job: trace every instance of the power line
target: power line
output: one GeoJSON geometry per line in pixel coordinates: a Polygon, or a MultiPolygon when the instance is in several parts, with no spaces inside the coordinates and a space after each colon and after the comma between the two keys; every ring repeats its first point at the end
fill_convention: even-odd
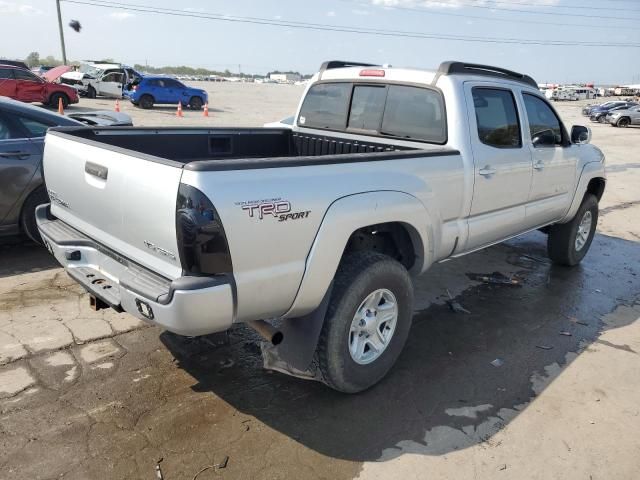
{"type": "MultiPolygon", "coordinates": [[[[532,2],[520,2],[496,0],[461,0],[464,2],[479,3],[485,5],[509,5],[507,6],[515,5],[539,8],[583,8],[591,10],[623,11],[627,11],[630,9],[624,8],[614,8],[599,6],[584,5],[584,1],[581,6],[575,5],[551,4],[544,4],[532,2]]],[[[442,0],[433,0],[433,3],[438,3],[446,5],[450,5],[452,4],[442,0]]],[[[636,12],[639,10],[631,10],[636,12]]]]}
{"type": "MultiPolygon", "coordinates": [[[[640,30],[638,27],[626,26],[606,25],[580,24],[530,20],[521,19],[503,18],[490,17],[460,13],[448,12],[424,8],[407,7],[397,6],[386,6],[377,4],[373,4],[375,7],[394,10],[415,12],[432,15],[450,16],[464,18],[478,19],[488,21],[495,21],[511,23],[522,23],[546,25],[553,25],[567,27],[582,27],[608,29],[620,29],[638,31],[640,30]]],[[[371,4],[366,4],[357,0],[341,0],[341,1],[361,6],[370,6],[371,4]]]]}
{"type": "Polygon", "coordinates": [[[172,16],[196,18],[218,21],[276,26],[312,30],[341,32],[392,37],[449,40],[454,41],[530,45],[578,46],[599,47],[630,47],[635,48],[640,47],[640,43],[603,42],[589,41],[542,40],[532,39],[490,37],[479,37],[444,34],[432,34],[410,31],[387,30],[303,22],[270,19],[257,17],[247,17],[201,12],[187,12],[180,10],[142,5],[127,4],[104,0],[65,0],[67,3],[85,5],[104,8],[117,8],[132,11],[172,16]]]}
{"type": "MultiPolygon", "coordinates": [[[[481,5],[463,3],[463,1],[475,1],[473,0],[458,0],[457,6],[463,6],[467,8],[473,8],[487,10],[492,10],[508,12],[526,13],[534,15],[543,15],[560,16],[579,17],[601,19],[626,20],[640,20],[640,17],[621,17],[597,15],[589,15],[572,12],[573,13],[526,10],[515,8],[500,7],[487,4],[489,0],[481,5]]],[[[438,3],[443,6],[451,6],[451,3],[440,2],[433,0],[432,5],[437,5],[438,3]]],[[[509,1],[508,5],[513,5],[509,1]]]]}

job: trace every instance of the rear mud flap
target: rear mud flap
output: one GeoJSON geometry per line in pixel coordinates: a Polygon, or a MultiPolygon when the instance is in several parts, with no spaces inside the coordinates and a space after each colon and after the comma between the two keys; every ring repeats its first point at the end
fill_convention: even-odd
{"type": "Polygon", "coordinates": [[[263,365],[265,369],[275,371],[303,379],[323,381],[321,373],[315,358],[316,349],[331,295],[333,284],[331,284],[318,308],[309,314],[302,317],[287,319],[278,324],[278,328],[283,334],[283,342],[276,346],[265,342],[261,342],[261,347],[263,359],[263,365]]]}

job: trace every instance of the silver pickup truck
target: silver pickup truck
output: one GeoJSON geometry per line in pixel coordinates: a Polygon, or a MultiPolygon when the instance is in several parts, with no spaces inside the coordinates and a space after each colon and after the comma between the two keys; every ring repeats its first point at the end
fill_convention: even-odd
{"type": "Polygon", "coordinates": [[[70,275],[88,291],[94,308],[113,307],[183,335],[201,335],[227,330],[235,323],[246,322],[279,346],[281,358],[297,372],[314,366],[321,381],[342,392],[357,392],[372,386],[388,372],[401,352],[410,330],[413,307],[412,276],[424,273],[432,264],[461,256],[537,228],[548,234],[548,254],[555,263],[570,266],[580,262],[590,247],[598,217],[598,202],[605,189],[604,155],[590,144],[590,130],[577,125],[569,132],[531,77],[500,68],[446,61],[435,72],[335,61],[324,63],[307,87],[291,128],[56,128],[48,131],[44,156],[44,172],[51,204],[37,209],[38,226],[45,244],[70,275]]]}

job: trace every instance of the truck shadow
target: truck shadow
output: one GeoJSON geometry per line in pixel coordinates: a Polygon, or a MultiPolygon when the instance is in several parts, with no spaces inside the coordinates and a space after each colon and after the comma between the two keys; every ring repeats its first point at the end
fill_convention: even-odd
{"type": "Polygon", "coordinates": [[[61,267],[55,259],[43,246],[34,243],[26,238],[20,236],[0,238],[0,279],[6,277],[19,274],[44,270],[61,267]]]}
{"type": "MultiPolygon", "coordinates": [[[[556,375],[587,346],[596,340],[603,326],[601,318],[619,305],[631,304],[640,298],[640,248],[637,243],[602,235],[596,237],[590,253],[581,266],[574,268],[553,267],[546,259],[545,248],[541,234],[532,234],[492,248],[519,269],[520,286],[491,283],[475,284],[455,299],[471,313],[456,313],[447,305],[433,305],[415,315],[408,343],[396,366],[382,383],[359,395],[345,395],[332,391],[323,385],[264,371],[256,337],[248,328],[238,327],[231,331],[225,345],[213,346],[221,337],[190,339],[163,332],[161,339],[178,360],[180,366],[198,382],[193,388],[200,392],[211,392],[244,414],[255,417],[269,427],[326,456],[353,461],[387,460],[406,452],[437,455],[485,442],[526,408],[531,399],[555,378],[546,374],[553,370],[556,375]]],[[[451,262],[446,268],[459,268],[461,282],[468,281],[464,271],[451,262]]],[[[428,273],[419,282],[430,282],[428,273]]]]}

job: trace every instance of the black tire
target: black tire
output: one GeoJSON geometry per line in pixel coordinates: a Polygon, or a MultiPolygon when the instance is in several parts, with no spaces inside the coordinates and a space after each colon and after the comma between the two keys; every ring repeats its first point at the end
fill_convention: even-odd
{"type": "Polygon", "coordinates": [[[87,98],[94,99],[98,96],[97,95],[95,88],[93,86],[89,85],[87,89],[87,98]]]}
{"type": "Polygon", "coordinates": [[[62,100],[62,105],[65,110],[68,106],[70,101],[68,96],[64,93],[56,92],[51,95],[49,99],[49,106],[52,108],[58,108],[60,97],[62,100]]]}
{"type": "Polygon", "coordinates": [[[624,118],[620,118],[615,125],[621,128],[625,128],[628,127],[630,123],[630,119],[626,117],[622,117],[624,118]]]}
{"type": "Polygon", "coordinates": [[[371,387],[383,378],[394,365],[404,346],[411,326],[413,307],[413,286],[407,270],[397,261],[385,255],[371,251],[355,253],[343,258],[335,277],[329,305],[317,348],[317,360],[324,382],[333,389],[347,393],[356,393],[371,387]],[[378,358],[367,364],[356,363],[352,357],[349,349],[350,329],[355,314],[366,297],[379,289],[387,289],[395,296],[398,312],[395,329],[387,345],[378,358]]]}
{"type": "Polygon", "coordinates": [[[597,117],[597,121],[600,123],[606,123],[606,116],[604,115],[597,117]]]}
{"type": "Polygon", "coordinates": [[[569,223],[552,225],[549,231],[547,247],[549,258],[556,264],[568,266],[573,266],[578,264],[584,257],[588,251],[592,242],[595,232],[598,219],[598,202],[597,197],[591,194],[586,194],[574,218],[569,223]],[[586,241],[579,250],[576,246],[576,239],[580,225],[588,211],[591,216],[591,225],[586,241]]]}
{"type": "Polygon", "coordinates": [[[150,95],[144,94],[146,95],[142,95],[138,102],[138,106],[143,109],[149,109],[153,108],[154,102],[154,98],[150,95]]]}
{"type": "Polygon", "coordinates": [[[195,96],[190,99],[189,104],[190,109],[196,110],[200,110],[202,107],[204,103],[202,99],[197,96],[195,96]]]}
{"type": "Polygon", "coordinates": [[[37,244],[42,244],[42,240],[36,224],[35,215],[35,209],[40,205],[51,202],[44,187],[42,186],[36,189],[28,196],[23,205],[20,219],[21,231],[37,244]]]}

